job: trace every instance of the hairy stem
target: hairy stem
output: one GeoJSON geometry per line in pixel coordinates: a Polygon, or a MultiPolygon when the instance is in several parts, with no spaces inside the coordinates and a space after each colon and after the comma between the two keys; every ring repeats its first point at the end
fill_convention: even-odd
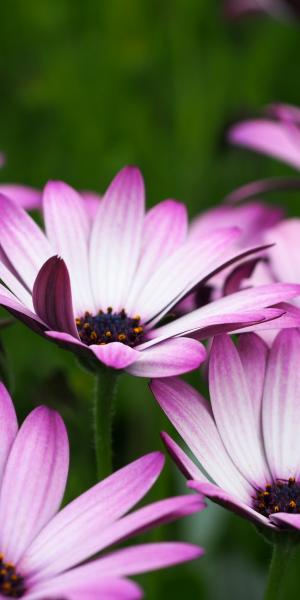
{"type": "Polygon", "coordinates": [[[106,477],[112,473],[112,430],[114,410],[114,404],[116,393],[118,374],[115,370],[106,368],[99,371],[96,375],[94,398],[94,435],[96,456],[97,474],[98,481],[106,477]]]}

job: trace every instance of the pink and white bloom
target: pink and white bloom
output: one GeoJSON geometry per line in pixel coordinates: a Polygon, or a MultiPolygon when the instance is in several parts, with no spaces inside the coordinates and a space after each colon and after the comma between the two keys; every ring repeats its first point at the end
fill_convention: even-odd
{"type": "Polygon", "coordinates": [[[209,384],[211,405],[190,385],[178,379],[156,380],[151,383],[152,392],[162,408],[208,476],[199,468],[167,434],[163,434],[164,442],[175,461],[190,481],[187,485],[209,498],[259,525],[274,529],[291,528],[300,530],[300,439],[299,434],[300,398],[300,332],[296,328],[279,332],[270,350],[260,338],[253,333],[240,335],[238,348],[227,335],[217,336],[213,342],[209,364],[209,384]]]}
{"type": "Polygon", "coordinates": [[[19,429],[12,401],[4,385],[0,383],[0,598],[10,597],[37,600],[64,598],[75,600],[101,598],[105,600],[134,599],[142,596],[140,587],[124,578],[132,575],[194,559],[202,554],[203,550],[193,545],[182,543],[160,543],[136,545],[107,553],[107,548],[133,535],[205,508],[202,499],[191,496],[169,498],[146,506],[128,514],[129,510],[140,501],[153,485],[162,470],[164,459],[160,452],[150,453],[121,469],[86,492],[59,511],[66,484],[69,462],[69,446],[65,426],[58,413],[42,406],[31,412],[19,429]],[[85,562],[99,552],[103,552],[100,558],[85,562]]]}
{"type": "Polygon", "coordinates": [[[190,240],[187,235],[188,225],[185,205],[172,200],[165,200],[146,213],[144,207],[145,197],[143,179],[138,169],[129,166],[118,174],[103,197],[92,226],[82,197],[66,184],[59,182],[48,182],[43,195],[43,210],[46,233],[42,231],[26,212],[12,200],[4,196],[0,196],[0,276],[5,285],[0,286],[0,303],[16,316],[39,333],[80,355],[95,366],[102,364],[119,370],[125,369],[133,375],[149,377],[173,376],[196,368],[205,360],[206,352],[199,340],[221,331],[229,331],[258,322],[273,319],[274,328],[295,325],[295,321],[281,309],[267,308],[288,300],[300,294],[300,285],[280,284],[262,286],[233,294],[167,323],[162,321],[180,301],[198,285],[207,281],[219,271],[241,258],[254,252],[253,248],[237,253],[235,245],[240,232],[236,227],[219,229],[202,236],[198,241],[190,240]]]}

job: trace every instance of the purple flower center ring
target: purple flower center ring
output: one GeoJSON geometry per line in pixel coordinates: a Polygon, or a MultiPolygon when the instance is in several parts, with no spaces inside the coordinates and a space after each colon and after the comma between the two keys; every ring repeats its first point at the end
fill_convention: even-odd
{"type": "Polygon", "coordinates": [[[114,312],[112,307],[108,307],[106,312],[99,310],[97,314],[93,315],[88,311],[81,317],[76,319],[76,325],[81,341],[87,345],[98,344],[103,345],[114,342],[120,342],[132,347],[142,342],[142,338],[144,330],[140,323],[141,318],[138,314],[133,317],[128,317],[124,308],[119,312],[114,312]]]}
{"type": "Polygon", "coordinates": [[[253,504],[253,508],[261,514],[267,517],[275,513],[300,513],[300,483],[296,481],[292,476],[287,480],[277,480],[271,484],[267,484],[264,489],[258,489],[253,504]]]}

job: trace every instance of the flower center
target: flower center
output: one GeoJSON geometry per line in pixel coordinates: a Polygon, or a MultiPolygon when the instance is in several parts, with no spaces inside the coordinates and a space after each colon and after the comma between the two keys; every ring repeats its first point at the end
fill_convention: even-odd
{"type": "Polygon", "coordinates": [[[143,328],[140,323],[140,316],[128,317],[124,308],[119,312],[113,312],[112,308],[108,307],[106,312],[99,310],[98,314],[93,315],[87,311],[82,318],[76,318],[76,325],[81,341],[87,345],[96,344],[102,345],[114,342],[120,342],[132,347],[141,342],[143,334],[143,328]]]}
{"type": "Polygon", "coordinates": [[[14,598],[18,598],[22,597],[25,593],[25,588],[24,581],[23,577],[17,574],[14,565],[8,562],[5,562],[3,554],[0,554],[0,593],[4,596],[14,598]]]}
{"type": "Polygon", "coordinates": [[[297,482],[294,477],[287,480],[276,480],[274,483],[266,485],[265,489],[259,489],[257,490],[253,505],[254,509],[263,515],[267,517],[274,513],[282,512],[289,513],[300,513],[300,482],[297,482]]]}

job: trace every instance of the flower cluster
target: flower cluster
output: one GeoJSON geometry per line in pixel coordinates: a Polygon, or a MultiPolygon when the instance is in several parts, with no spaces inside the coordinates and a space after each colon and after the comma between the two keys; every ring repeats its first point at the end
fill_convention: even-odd
{"type": "MultiPolygon", "coordinates": [[[[298,435],[300,379],[300,304],[299,219],[286,219],[283,209],[253,198],[259,193],[277,187],[271,182],[255,182],[235,191],[220,205],[199,215],[189,224],[185,205],[168,198],[146,212],[144,182],[137,167],[126,167],[118,173],[102,197],[92,192],[77,192],[64,182],[49,181],[42,192],[20,186],[0,185],[0,305],[41,336],[73,352],[94,375],[97,382],[94,421],[95,443],[98,472],[96,485],[59,510],[64,495],[69,467],[69,443],[64,423],[58,413],[43,405],[29,413],[19,430],[14,406],[6,388],[0,383],[0,598],[23,598],[29,600],[133,600],[142,596],[141,588],[126,577],[198,558],[204,549],[182,542],[144,543],[119,549],[110,548],[136,534],[205,509],[205,496],[248,519],[274,539],[286,539],[292,533],[298,539],[300,524],[300,444],[298,435]],[[151,378],[150,390],[195,457],[193,461],[166,432],[161,435],[166,447],[196,493],[161,500],[131,511],[150,489],[163,469],[164,457],[159,451],[148,454],[104,478],[99,476],[111,471],[112,402],[115,380],[124,371],[135,376],[151,378]],[[178,376],[197,368],[206,361],[211,402],[178,376]],[[38,208],[40,225],[27,213],[38,208]],[[234,342],[229,333],[238,335],[234,342]]],[[[299,110],[282,105],[269,108],[269,119],[237,124],[230,132],[231,141],[284,159],[298,168],[300,164],[299,110]]],[[[284,181],[281,187],[299,187],[299,182],[284,181]]]]}

